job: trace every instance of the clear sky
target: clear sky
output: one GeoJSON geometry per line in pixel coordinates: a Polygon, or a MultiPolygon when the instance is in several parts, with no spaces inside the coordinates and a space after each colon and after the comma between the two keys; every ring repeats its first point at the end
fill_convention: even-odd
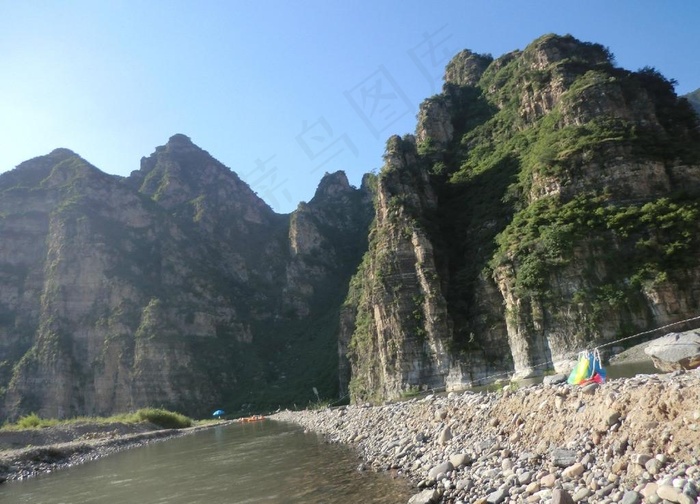
{"type": "Polygon", "coordinates": [[[0,0],[0,172],[11,169],[21,162],[60,147],[68,147],[105,172],[124,176],[139,168],[140,160],[176,133],[183,133],[244,179],[275,211],[287,213],[311,198],[324,173],[344,169],[353,185],[359,185],[362,174],[380,168],[386,139],[392,134],[414,133],[419,102],[440,91],[445,62],[464,48],[497,56],[523,47],[545,33],[571,34],[581,40],[600,43],[612,49],[618,65],[633,70],[649,65],[678,81],[677,92],[682,95],[700,87],[700,0],[438,0],[433,2],[409,0],[252,0],[248,1],[178,0],[0,0]]]}

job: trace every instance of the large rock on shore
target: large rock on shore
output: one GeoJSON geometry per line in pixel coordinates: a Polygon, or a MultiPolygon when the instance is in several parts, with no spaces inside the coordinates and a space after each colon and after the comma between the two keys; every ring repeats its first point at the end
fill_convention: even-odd
{"type": "Polygon", "coordinates": [[[694,330],[680,333],[672,333],[652,341],[644,350],[647,355],[651,356],[653,363],[657,369],[668,372],[678,370],[688,370],[700,367],[700,330],[694,330]]]}

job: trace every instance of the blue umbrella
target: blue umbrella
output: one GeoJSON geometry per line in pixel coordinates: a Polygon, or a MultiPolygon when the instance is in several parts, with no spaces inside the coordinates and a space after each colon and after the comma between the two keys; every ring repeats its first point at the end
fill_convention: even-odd
{"type": "Polygon", "coordinates": [[[224,415],[225,412],[223,410],[219,409],[217,409],[217,410],[213,412],[213,416],[218,418],[219,417],[223,415],[224,415]]]}

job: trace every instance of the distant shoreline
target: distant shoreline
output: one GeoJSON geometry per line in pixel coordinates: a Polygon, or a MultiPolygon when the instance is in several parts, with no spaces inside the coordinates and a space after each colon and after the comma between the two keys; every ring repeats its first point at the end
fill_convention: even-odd
{"type": "Polygon", "coordinates": [[[28,429],[16,431],[0,431],[0,482],[22,480],[43,474],[97,460],[111,454],[128,449],[189,434],[213,427],[232,423],[234,421],[221,421],[180,429],[162,429],[150,424],[99,423],[67,424],[39,429],[28,429]]]}

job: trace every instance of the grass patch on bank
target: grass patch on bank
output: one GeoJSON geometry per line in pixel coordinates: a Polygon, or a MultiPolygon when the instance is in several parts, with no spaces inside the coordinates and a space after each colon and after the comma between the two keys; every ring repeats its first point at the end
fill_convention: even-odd
{"type": "Polygon", "coordinates": [[[99,424],[118,423],[135,424],[149,422],[161,428],[170,429],[186,428],[195,425],[195,421],[188,417],[179,413],[157,408],[144,408],[131,413],[120,414],[107,417],[78,417],[64,420],[42,418],[35,413],[31,413],[20,418],[16,422],[4,424],[0,429],[6,431],[13,431],[31,429],[39,429],[62,425],[93,423],[99,424]]]}

